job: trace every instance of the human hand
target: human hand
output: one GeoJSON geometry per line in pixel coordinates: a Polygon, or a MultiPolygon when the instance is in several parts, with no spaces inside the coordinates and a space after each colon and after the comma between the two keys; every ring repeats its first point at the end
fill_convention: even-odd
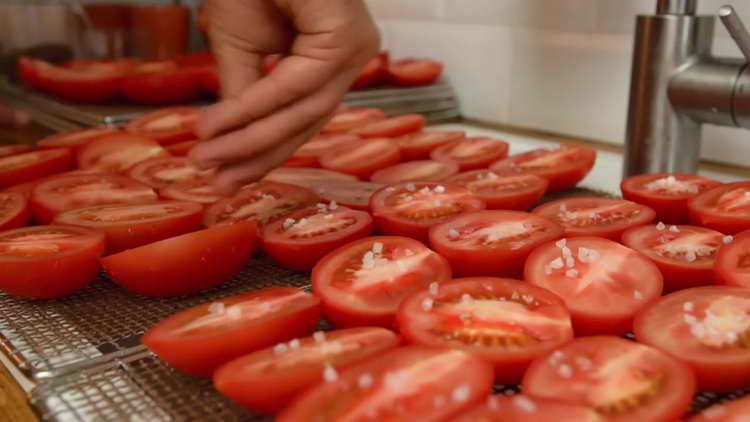
{"type": "Polygon", "coordinates": [[[0,103],[0,127],[11,128],[19,128],[25,126],[29,123],[30,119],[29,115],[26,112],[14,110],[0,103]]]}
{"type": "Polygon", "coordinates": [[[363,0],[208,0],[209,36],[219,69],[223,100],[208,109],[198,122],[197,133],[203,141],[193,148],[189,157],[201,167],[219,167],[214,187],[221,192],[231,193],[245,184],[258,179],[290,157],[297,148],[319,130],[331,116],[361,69],[379,50],[379,35],[363,0]],[[262,77],[262,63],[264,56],[272,54],[286,55],[270,75],[262,77]]]}

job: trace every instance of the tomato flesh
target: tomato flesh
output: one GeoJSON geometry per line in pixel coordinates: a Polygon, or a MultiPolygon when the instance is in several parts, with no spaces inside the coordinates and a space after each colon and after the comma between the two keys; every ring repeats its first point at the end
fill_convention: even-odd
{"type": "Polygon", "coordinates": [[[463,214],[435,226],[429,232],[430,243],[434,250],[446,258],[450,263],[457,276],[485,276],[518,277],[522,274],[526,258],[532,250],[543,243],[560,238],[564,229],[554,222],[528,213],[512,211],[481,211],[463,214]]]}
{"type": "Polygon", "coordinates": [[[319,159],[324,154],[335,150],[340,147],[359,141],[360,137],[350,134],[322,134],[314,137],[309,141],[301,146],[292,156],[292,160],[299,164],[297,167],[320,167],[319,159]]]}
{"type": "Polygon", "coordinates": [[[79,103],[103,103],[113,101],[119,97],[119,84],[130,69],[109,66],[101,67],[80,67],[68,68],[48,64],[37,69],[38,73],[39,83],[45,90],[67,101],[79,103]]]}
{"type": "Polygon", "coordinates": [[[134,165],[130,170],[128,174],[131,178],[155,189],[163,189],[170,185],[179,183],[200,181],[209,178],[213,174],[213,170],[200,170],[194,166],[185,158],[168,157],[170,158],[158,158],[146,160],[134,165]]]}
{"type": "Polygon", "coordinates": [[[324,382],[304,393],[278,416],[277,422],[365,420],[388,421],[409,421],[432,422],[444,421],[480,402],[490,392],[492,384],[492,369],[489,364],[472,355],[456,350],[438,350],[413,346],[393,350],[344,370],[339,374],[331,370],[324,372],[324,382]]]}
{"type": "Polygon", "coordinates": [[[143,161],[154,158],[168,157],[168,153],[157,143],[149,138],[126,134],[117,133],[100,137],[92,141],[81,148],[78,155],[78,166],[82,169],[92,169],[101,171],[118,173],[127,171],[134,165],[143,161]]]}
{"type": "Polygon", "coordinates": [[[516,280],[484,277],[456,279],[442,285],[435,284],[429,289],[415,293],[402,301],[397,314],[397,324],[404,339],[408,342],[430,347],[447,347],[464,350],[474,354],[494,364],[497,384],[517,384],[532,360],[573,339],[573,331],[569,314],[563,302],[550,292],[516,280]]]}
{"type": "Polygon", "coordinates": [[[52,299],[65,296],[89,285],[99,274],[99,256],[104,252],[105,239],[103,234],[83,228],[58,226],[36,226],[0,232],[0,289],[11,294],[29,298],[42,299],[52,299]]]}
{"type": "Polygon", "coordinates": [[[204,206],[213,204],[222,199],[226,199],[226,197],[217,193],[213,187],[210,180],[206,179],[197,180],[172,184],[160,190],[160,195],[166,199],[180,201],[188,201],[198,203],[204,206]]]}
{"type": "Polygon", "coordinates": [[[707,190],[692,199],[688,203],[688,209],[691,219],[694,224],[713,229],[728,234],[735,234],[750,229],[750,182],[739,182],[716,186],[707,190]]]}
{"type": "Polygon", "coordinates": [[[3,188],[29,182],[56,174],[71,170],[73,166],[73,158],[71,152],[67,149],[51,149],[47,150],[35,151],[0,158],[0,188],[3,188]]]}
{"type": "Polygon", "coordinates": [[[387,115],[381,110],[374,108],[355,108],[338,111],[323,128],[321,133],[345,133],[368,124],[386,119],[387,115]]]}
{"type": "Polygon", "coordinates": [[[499,395],[491,396],[483,403],[457,417],[453,422],[547,422],[551,421],[560,422],[601,422],[600,416],[588,407],[563,403],[552,400],[534,398],[520,394],[511,396],[499,395]]]}
{"type": "Polygon", "coordinates": [[[388,67],[388,73],[391,79],[398,85],[408,87],[424,86],[434,84],[439,78],[442,73],[443,67],[442,63],[433,60],[423,59],[414,59],[410,58],[400,60],[393,63],[388,67]]]}
{"type": "Polygon", "coordinates": [[[713,269],[716,283],[722,285],[750,288],[750,231],[740,233],[735,236],[725,236],[722,241],[726,244],[718,251],[713,269]]]}
{"type": "Polygon", "coordinates": [[[180,142],[168,145],[166,148],[167,152],[173,156],[178,157],[186,157],[193,147],[198,144],[198,141],[187,141],[185,142],[180,142]]]}
{"type": "Polygon", "coordinates": [[[82,147],[97,138],[101,136],[107,135],[119,132],[119,130],[113,127],[101,126],[103,127],[94,127],[82,129],[60,133],[46,137],[38,141],[37,145],[39,149],[62,148],[71,148],[76,152],[82,147]]]}
{"type": "Polygon", "coordinates": [[[476,170],[458,174],[448,179],[449,183],[457,184],[466,188],[485,203],[488,209],[500,209],[526,211],[541,200],[547,189],[548,183],[545,179],[531,174],[523,175],[500,176],[489,170],[476,170]]]}
{"type": "Polygon", "coordinates": [[[196,138],[195,131],[195,125],[201,113],[198,108],[190,107],[173,107],[159,110],[142,115],[128,123],[125,127],[125,131],[133,135],[147,137],[152,139],[163,145],[167,145],[190,140],[196,138]]]}
{"type": "Polygon", "coordinates": [[[320,382],[327,367],[340,371],[364,360],[398,346],[400,340],[396,334],[386,329],[365,327],[325,332],[318,332],[313,336],[293,340],[288,343],[280,343],[274,347],[261,350],[230,362],[219,368],[213,376],[214,384],[217,390],[252,411],[267,414],[276,413],[289,404],[296,395],[320,382]]]}
{"type": "Polygon", "coordinates": [[[120,83],[120,90],[126,98],[137,103],[153,105],[187,104],[197,99],[203,90],[202,72],[189,68],[180,69],[172,62],[158,62],[156,63],[147,63],[139,67],[136,73],[124,77],[120,83]]]}
{"type": "Polygon", "coordinates": [[[342,182],[330,182],[315,188],[315,192],[322,198],[329,201],[335,202],[346,207],[360,210],[369,211],[369,205],[372,195],[384,186],[383,184],[355,181],[342,182]]]}
{"type": "Polygon", "coordinates": [[[590,172],[596,162],[596,151],[591,148],[576,146],[566,145],[552,149],[539,149],[508,157],[493,164],[490,169],[500,174],[535,174],[548,180],[549,184],[548,190],[553,193],[573,188],[590,172]]]}
{"type": "Polygon", "coordinates": [[[31,218],[31,211],[27,199],[23,194],[15,192],[0,192],[0,230],[6,230],[18,228],[26,225],[31,218]]]}
{"type": "Polygon", "coordinates": [[[533,397],[589,407],[607,421],[643,421],[666,422],[678,420],[690,406],[695,389],[695,379],[689,367],[654,348],[616,337],[586,337],[577,339],[554,352],[534,361],[524,377],[522,388],[525,394],[533,397]]]}
{"type": "Polygon", "coordinates": [[[424,131],[408,134],[398,138],[399,145],[401,149],[401,153],[404,160],[416,160],[429,159],[432,151],[437,148],[446,144],[461,140],[465,137],[465,132],[461,131],[439,131],[424,131]]]}
{"type": "Polygon", "coordinates": [[[357,178],[353,176],[339,172],[316,168],[306,168],[302,167],[296,168],[288,168],[282,167],[273,170],[266,175],[263,180],[299,186],[312,190],[321,187],[325,187],[332,183],[347,182],[356,182],[357,178]]]}
{"type": "Polygon", "coordinates": [[[592,237],[579,237],[545,243],[530,254],[525,266],[524,279],[534,285],[548,289],[564,300],[571,314],[576,335],[597,335],[602,334],[623,335],[631,330],[634,315],[662,295],[663,279],[660,270],[648,258],[633,250],[610,240],[592,237]]]}
{"type": "Polygon", "coordinates": [[[370,179],[373,183],[390,184],[413,181],[436,181],[443,180],[458,173],[459,167],[453,163],[447,163],[431,160],[421,160],[402,163],[379,170],[372,175],[370,179]]]}
{"type": "Polygon", "coordinates": [[[506,157],[509,147],[508,142],[490,138],[475,138],[467,138],[447,144],[437,148],[431,152],[430,157],[434,160],[444,162],[453,163],[459,166],[461,171],[467,171],[485,168],[496,161],[506,157]]]}
{"type": "Polygon", "coordinates": [[[565,228],[565,237],[596,236],[619,241],[624,231],[630,228],[650,224],[654,219],[656,215],[653,210],[645,206],[629,201],[596,197],[573,197],[549,202],[534,209],[533,213],[557,222],[565,228]]]}
{"type": "Polygon", "coordinates": [[[451,270],[444,258],[428,249],[421,243],[411,239],[399,237],[380,236],[366,238],[349,243],[329,253],[314,268],[312,274],[313,292],[322,299],[324,316],[336,327],[368,326],[367,325],[391,327],[397,309],[402,300],[410,294],[426,287],[433,283],[441,283],[451,279],[451,270]]]}
{"type": "Polygon", "coordinates": [[[719,286],[710,286],[684,290],[665,296],[639,314],[635,321],[634,331],[638,341],[656,348],[690,365],[695,372],[698,388],[705,391],[732,391],[750,386],[750,295],[750,291],[742,288],[719,286]]]}
{"type": "Polygon", "coordinates": [[[229,297],[216,302],[203,304],[180,312],[161,321],[147,331],[141,340],[149,349],[173,367],[190,375],[208,377],[220,366],[232,360],[255,351],[311,333],[317,324],[320,316],[320,302],[313,296],[298,289],[283,287],[273,287],[229,297]]]}
{"type": "Polygon", "coordinates": [[[354,176],[362,180],[368,180],[376,171],[390,166],[396,164],[400,161],[400,152],[398,146],[393,140],[386,138],[374,138],[350,144],[324,154],[320,158],[320,164],[325,169],[354,176]]]}
{"type": "Polygon", "coordinates": [[[393,138],[420,131],[424,128],[426,121],[425,117],[419,114],[406,114],[399,116],[391,117],[384,120],[376,121],[360,127],[356,128],[351,132],[363,138],[393,138]]]}
{"type": "Polygon", "coordinates": [[[625,180],[621,184],[622,195],[625,199],[642,204],[651,208],[656,212],[658,220],[668,224],[687,224],[690,220],[687,205],[688,201],[702,192],[721,184],[721,182],[695,175],[682,173],[656,173],[633,176],[625,180]]]}

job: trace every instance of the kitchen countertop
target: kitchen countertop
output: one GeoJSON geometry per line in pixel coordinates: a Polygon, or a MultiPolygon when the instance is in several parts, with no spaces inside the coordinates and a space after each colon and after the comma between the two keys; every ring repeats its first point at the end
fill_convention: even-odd
{"type": "MultiPolygon", "coordinates": [[[[483,124],[479,122],[464,122],[466,123],[444,124],[431,126],[432,129],[442,129],[465,130],[471,136],[488,136],[506,140],[511,144],[510,154],[515,154],[541,147],[549,147],[551,143],[558,143],[562,142],[594,146],[598,151],[597,163],[592,171],[581,184],[588,188],[618,194],[622,168],[622,155],[621,148],[585,140],[565,138],[543,133],[483,124]]],[[[28,392],[34,386],[17,371],[12,376],[7,367],[11,363],[6,359],[0,359],[4,365],[0,365],[0,422],[8,421],[19,422],[37,422],[38,418],[28,402],[28,392]]],[[[726,182],[750,179],[750,169],[742,169],[713,164],[702,164],[699,174],[726,182]]],[[[36,128],[17,131],[0,130],[0,144],[13,142],[28,143],[49,133],[36,128]]]]}

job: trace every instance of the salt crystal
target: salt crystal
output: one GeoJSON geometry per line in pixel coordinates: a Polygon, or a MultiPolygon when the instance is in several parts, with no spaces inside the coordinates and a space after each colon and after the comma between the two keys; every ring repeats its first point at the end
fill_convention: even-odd
{"type": "Polygon", "coordinates": [[[335,368],[334,368],[328,364],[326,364],[323,374],[324,381],[328,383],[330,383],[335,382],[338,378],[338,374],[335,368]]]}
{"type": "Polygon", "coordinates": [[[694,315],[688,314],[684,314],[683,316],[683,320],[689,325],[693,325],[697,324],[698,320],[697,319],[694,315]]]}
{"type": "Polygon", "coordinates": [[[734,239],[733,236],[729,235],[722,237],[722,241],[724,244],[728,244],[732,242],[733,242],[734,239]]]}
{"type": "Polygon", "coordinates": [[[567,240],[564,238],[559,240],[556,243],[556,247],[560,249],[566,248],[567,240]]]}
{"type": "Polygon", "coordinates": [[[659,222],[656,226],[656,229],[659,231],[663,231],[666,227],[664,223],[663,222],[659,222]]]}
{"type": "Polygon", "coordinates": [[[338,207],[338,205],[336,201],[331,201],[328,207],[331,210],[336,210],[338,207]]]}
{"type": "Polygon", "coordinates": [[[454,389],[451,396],[453,401],[460,403],[466,402],[469,398],[471,391],[469,385],[463,384],[454,389]]]}
{"type": "Polygon", "coordinates": [[[325,332],[321,331],[318,331],[313,334],[313,336],[314,340],[318,343],[322,343],[326,341],[326,339],[325,332]]]}
{"type": "Polygon", "coordinates": [[[287,352],[288,348],[286,344],[280,343],[275,346],[273,350],[275,354],[279,355],[287,352]]]}
{"type": "Polygon", "coordinates": [[[562,259],[558,257],[549,263],[549,267],[553,269],[558,269],[563,268],[564,264],[563,260],[562,259]]]}
{"type": "Polygon", "coordinates": [[[383,249],[383,243],[379,242],[375,242],[372,246],[372,250],[375,254],[379,254],[382,253],[383,249]]]}
{"type": "Polygon", "coordinates": [[[565,246],[562,250],[562,256],[566,258],[571,257],[572,257],[572,252],[570,248],[566,247],[565,246]]]}
{"type": "Polygon", "coordinates": [[[231,306],[227,309],[226,313],[227,317],[231,320],[237,320],[241,318],[242,316],[242,309],[236,306],[231,306]]]}
{"type": "Polygon", "coordinates": [[[225,305],[221,302],[214,302],[209,305],[208,310],[211,313],[221,313],[225,311],[225,305]]]}
{"type": "Polygon", "coordinates": [[[429,284],[429,293],[434,296],[437,296],[439,291],[439,286],[437,282],[433,282],[429,284]]]}
{"type": "Polygon", "coordinates": [[[573,268],[575,265],[575,260],[574,258],[569,256],[570,257],[566,257],[566,267],[571,268],[573,268]]]}
{"type": "Polygon", "coordinates": [[[407,191],[411,192],[415,192],[416,190],[416,186],[412,183],[408,183],[405,187],[407,191]]]}
{"type": "Polygon", "coordinates": [[[445,191],[445,187],[443,185],[439,185],[434,188],[434,192],[439,193],[444,193],[445,191]]]}
{"type": "Polygon", "coordinates": [[[578,276],[578,271],[575,269],[569,269],[565,272],[565,276],[569,278],[574,278],[578,276]]]}
{"type": "Polygon", "coordinates": [[[577,366],[582,370],[587,370],[591,368],[593,364],[591,360],[588,358],[581,356],[582,357],[577,357],[575,361],[577,366]]]}
{"type": "Polygon", "coordinates": [[[300,347],[300,342],[298,339],[294,339],[289,342],[289,348],[292,350],[298,350],[300,347]]]}
{"type": "Polygon", "coordinates": [[[283,228],[285,229],[289,229],[290,228],[295,224],[295,220],[291,218],[287,218],[284,222],[283,224],[283,228]]]}
{"type": "Polygon", "coordinates": [[[683,303],[683,310],[686,312],[692,312],[694,309],[694,303],[690,301],[688,301],[683,303]]]}
{"type": "Polygon", "coordinates": [[[685,260],[688,262],[694,262],[697,258],[696,252],[692,250],[688,251],[687,251],[685,255],[685,260]]]}
{"type": "Polygon", "coordinates": [[[643,295],[641,291],[637,290],[636,289],[633,293],[633,297],[637,300],[641,300],[643,299],[643,295]]]}
{"type": "Polygon", "coordinates": [[[309,221],[305,218],[300,218],[302,219],[298,220],[297,224],[296,225],[298,226],[302,226],[304,225],[309,221]]]}
{"type": "Polygon", "coordinates": [[[672,225],[669,229],[669,231],[675,233],[679,233],[680,231],[678,227],[674,225],[672,225]]]}
{"type": "Polygon", "coordinates": [[[448,237],[451,239],[457,239],[460,235],[460,233],[455,229],[449,229],[447,233],[448,237]]]}
{"type": "Polygon", "coordinates": [[[535,403],[530,399],[524,396],[517,396],[513,398],[513,404],[518,408],[523,411],[527,413],[532,413],[536,411],[537,407],[535,403]]]}
{"type": "Polygon", "coordinates": [[[528,295],[522,295],[522,300],[528,304],[530,305],[531,304],[534,302],[534,298],[532,296],[528,295]]]}
{"type": "Polygon", "coordinates": [[[332,219],[334,217],[333,214],[325,214],[323,218],[327,220],[330,219],[332,219]]]}
{"type": "Polygon", "coordinates": [[[422,309],[427,312],[431,311],[433,306],[434,302],[432,298],[425,298],[422,303],[422,309]]]}
{"type": "Polygon", "coordinates": [[[558,371],[558,375],[562,378],[567,378],[565,379],[571,378],[573,374],[573,370],[572,369],[569,365],[563,364],[559,366],[558,371]]]}
{"type": "Polygon", "coordinates": [[[374,381],[372,375],[368,373],[362,373],[358,378],[358,385],[361,389],[365,389],[371,387],[374,381]]]}
{"type": "Polygon", "coordinates": [[[470,303],[472,300],[472,298],[470,294],[466,293],[464,293],[461,298],[461,301],[464,303],[470,303]]]}

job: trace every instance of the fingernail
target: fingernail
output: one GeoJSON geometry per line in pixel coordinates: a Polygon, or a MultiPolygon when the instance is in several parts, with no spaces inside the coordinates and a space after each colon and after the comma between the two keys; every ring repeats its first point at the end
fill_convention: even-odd
{"type": "Polygon", "coordinates": [[[14,112],[14,119],[16,126],[21,127],[28,125],[31,119],[31,117],[27,112],[19,110],[18,110],[14,112]]]}

